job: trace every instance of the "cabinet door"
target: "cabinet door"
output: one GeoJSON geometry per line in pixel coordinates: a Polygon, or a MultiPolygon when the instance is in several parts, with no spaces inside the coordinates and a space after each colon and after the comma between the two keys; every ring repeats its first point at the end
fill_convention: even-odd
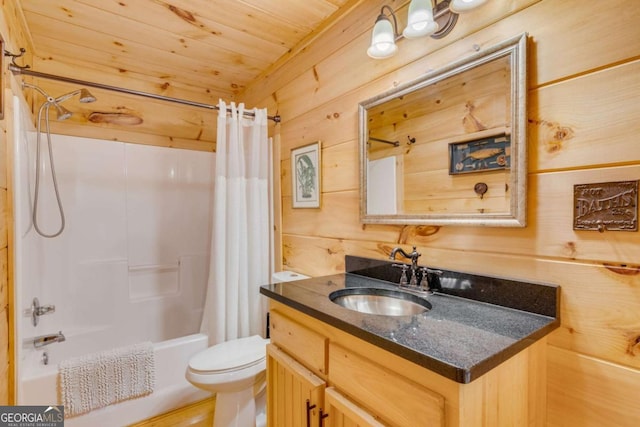
{"type": "Polygon", "coordinates": [[[373,416],[338,392],[334,387],[328,387],[325,392],[325,404],[327,417],[324,420],[323,427],[385,427],[385,425],[378,421],[373,416]]]}
{"type": "Polygon", "coordinates": [[[319,425],[319,413],[324,404],[324,396],[325,382],[273,344],[268,344],[267,349],[267,417],[269,427],[314,427],[319,425]]]}

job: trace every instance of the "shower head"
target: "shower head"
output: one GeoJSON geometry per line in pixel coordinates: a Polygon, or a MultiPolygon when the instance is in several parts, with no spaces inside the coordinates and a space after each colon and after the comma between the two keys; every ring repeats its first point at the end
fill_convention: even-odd
{"type": "Polygon", "coordinates": [[[71,117],[72,116],[72,112],[55,102],[50,102],[49,104],[54,106],[56,110],[57,118],[58,121],[62,121],[67,119],[71,117]]]}
{"type": "Polygon", "coordinates": [[[96,101],[96,97],[91,94],[87,89],[83,88],[80,91],[80,96],[79,101],[82,103],[91,103],[96,101]]]}
{"type": "Polygon", "coordinates": [[[84,88],[76,90],[56,98],[54,98],[49,95],[43,90],[37,86],[23,81],[22,84],[23,88],[30,88],[36,90],[42,94],[46,99],[45,103],[41,107],[41,108],[52,106],[56,109],[57,119],[59,121],[66,120],[72,116],[72,112],[59,104],[76,95],[80,95],[79,100],[82,103],[88,103],[95,102],[96,98],[86,89],[84,88]]]}
{"type": "Polygon", "coordinates": [[[79,94],[80,95],[79,100],[82,103],[88,103],[95,102],[96,99],[87,89],[83,88],[77,90],[61,96],[55,99],[55,102],[58,103],[63,102],[72,97],[79,94]]]}

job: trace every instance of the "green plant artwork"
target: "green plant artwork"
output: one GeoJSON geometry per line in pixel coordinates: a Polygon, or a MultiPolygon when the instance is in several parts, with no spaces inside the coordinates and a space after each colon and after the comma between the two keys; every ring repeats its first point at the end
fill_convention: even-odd
{"type": "Polygon", "coordinates": [[[293,208],[320,208],[321,184],[320,176],[321,172],[321,155],[320,140],[308,145],[292,149],[291,156],[292,198],[293,208]]]}
{"type": "Polygon", "coordinates": [[[315,190],[315,182],[316,170],[309,156],[304,154],[299,156],[296,163],[296,172],[298,180],[298,184],[299,190],[303,199],[308,199],[312,197],[315,190]]]}

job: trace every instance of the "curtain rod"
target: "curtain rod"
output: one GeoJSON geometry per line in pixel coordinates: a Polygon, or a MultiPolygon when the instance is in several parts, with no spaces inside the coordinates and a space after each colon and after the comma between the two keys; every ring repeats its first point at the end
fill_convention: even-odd
{"type": "MultiPolygon", "coordinates": [[[[113,86],[91,82],[60,76],[35,71],[9,63],[8,69],[14,74],[18,74],[31,76],[54,80],[85,86],[139,96],[191,106],[215,110],[219,110],[218,105],[212,105],[176,98],[168,97],[161,95],[113,86]]],[[[277,123],[281,123],[281,118],[278,114],[274,116],[267,116],[267,118],[277,123]]],[[[251,117],[255,116],[254,112],[246,111],[243,114],[251,117]]]]}

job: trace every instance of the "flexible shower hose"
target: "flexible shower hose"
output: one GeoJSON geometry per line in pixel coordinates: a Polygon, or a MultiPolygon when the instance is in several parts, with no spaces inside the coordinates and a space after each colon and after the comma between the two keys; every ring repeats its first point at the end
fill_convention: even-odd
{"type": "Polygon", "coordinates": [[[39,110],[37,128],[36,153],[36,171],[33,208],[32,219],[33,225],[37,233],[43,237],[48,238],[52,238],[56,237],[62,233],[65,227],[65,219],[62,202],[59,193],[54,164],[49,122],[49,106],[53,104],[48,100],[42,104],[39,110]],[[45,112],[45,123],[52,179],[61,221],[59,230],[52,234],[46,234],[39,227],[37,219],[40,176],[41,130],[42,115],[43,109],[45,112]]]}

